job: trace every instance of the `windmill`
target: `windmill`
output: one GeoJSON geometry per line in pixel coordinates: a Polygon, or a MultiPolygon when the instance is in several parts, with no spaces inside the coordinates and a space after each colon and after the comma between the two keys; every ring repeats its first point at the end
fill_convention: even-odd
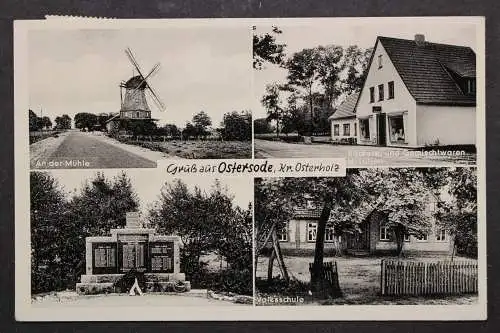
{"type": "Polygon", "coordinates": [[[158,62],[145,76],[139,65],[130,48],[126,48],[125,52],[133,67],[133,69],[139,74],[132,77],[126,81],[122,81],[119,86],[120,90],[121,103],[120,116],[121,119],[151,119],[151,112],[146,99],[146,90],[159,111],[165,111],[165,105],[160,99],[158,95],[148,81],[151,77],[157,73],[160,67],[158,62]],[[123,94],[123,89],[126,92],[123,94]]]}

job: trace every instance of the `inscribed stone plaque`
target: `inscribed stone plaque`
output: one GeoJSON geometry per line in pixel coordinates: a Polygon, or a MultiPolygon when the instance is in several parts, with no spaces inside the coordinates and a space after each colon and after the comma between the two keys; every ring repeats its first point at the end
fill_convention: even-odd
{"type": "Polygon", "coordinates": [[[117,270],[117,260],[116,251],[117,253],[116,243],[94,243],[92,247],[93,256],[93,273],[98,274],[115,273],[117,270]]]}
{"type": "Polygon", "coordinates": [[[155,242],[150,244],[151,272],[162,272],[171,273],[173,272],[174,254],[174,242],[155,242]]]}

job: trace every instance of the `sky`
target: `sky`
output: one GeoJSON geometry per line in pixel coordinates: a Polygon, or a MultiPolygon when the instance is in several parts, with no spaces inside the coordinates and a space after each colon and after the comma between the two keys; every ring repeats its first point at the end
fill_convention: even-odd
{"type": "MultiPolygon", "coordinates": [[[[150,206],[158,200],[161,190],[166,183],[172,184],[174,180],[180,179],[192,190],[196,186],[209,194],[215,182],[215,177],[192,176],[188,177],[179,177],[167,176],[164,170],[149,169],[145,173],[144,169],[130,169],[122,170],[116,169],[100,171],[98,170],[80,170],[76,173],[70,170],[61,170],[57,169],[48,171],[57,181],[65,193],[69,195],[78,194],[85,182],[95,178],[97,171],[103,173],[106,178],[111,179],[124,171],[130,179],[133,187],[138,196],[140,204],[139,209],[144,217],[150,206]]],[[[248,204],[253,201],[253,179],[249,177],[220,177],[219,180],[222,187],[227,189],[227,193],[234,196],[234,204],[244,209],[248,208],[248,204]]]]}
{"type": "MultiPolygon", "coordinates": [[[[285,52],[288,56],[303,49],[332,44],[346,47],[350,45],[356,45],[364,49],[374,46],[377,36],[382,36],[409,39],[414,39],[415,34],[424,34],[426,41],[440,43],[468,46],[475,50],[477,49],[476,40],[476,25],[462,22],[460,18],[448,19],[445,24],[442,18],[433,18],[422,20],[411,18],[392,18],[379,21],[372,19],[366,19],[362,21],[358,19],[328,20],[311,20],[300,24],[290,24],[286,21],[276,24],[283,32],[277,38],[277,42],[286,44],[285,52]]],[[[266,64],[266,69],[254,72],[254,94],[253,115],[254,119],[266,117],[266,111],[260,103],[261,98],[265,91],[265,85],[273,82],[282,83],[286,81],[286,70],[282,69],[277,66],[266,64]]],[[[270,25],[257,25],[257,34],[271,31],[270,25]]]]}
{"type": "Polygon", "coordinates": [[[174,27],[167,28],[116,29],[98,30],[87,29],[73,30],[31,30],[28,37],[29,53],[29,106],[38,115],[49,116],[54,123],[55,116],[67,114],[72,118],[78,112],[102,113],[118,112],[120,108],[119,82],[128,80],[133,74],[132,65],[123,50],[130,46],[145,76],[158,61],[162,65],[157,74],[148,81],[157,92],[166,106],[166,111],[159,112],[152,100],[147,100],[154,118],[159,119],[159,124],[173,123],[181,127],[202,109],[212,118],[213,126],[219,126],[224,113],[236,110],[249,110],[252,99],[251,88],[252,73],[250,28],[240,27],[229,29],[225,27],[174,27]]]}

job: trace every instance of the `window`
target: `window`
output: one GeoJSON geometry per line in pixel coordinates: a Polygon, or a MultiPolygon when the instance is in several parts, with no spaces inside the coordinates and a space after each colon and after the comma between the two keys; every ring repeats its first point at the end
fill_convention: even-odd
{"type": "Polygon", "coordinates": [[[378,85],[379,97],[378,101],[383,101],[384,99],[384,86],[385,85],[382,84],[378,85]]]}
{"type": "Polygon", "coordinates": [[[136,118],[140,118],[140,113],[138,112],[136,112],[136,118]]]}
{"type": "Polygon", "coordinates": [[[382,56],[383,55],[379,55],[378,58],[378,67],[379,69],[383,67],[382,56]]]}
{"type": "Polygon", "coordinates": [[[394,81],[390,81],[389,83],[388,81],[388,99],[394,99],[394,81]]]}
{"type": "Polygon", "coordinates": [[[354,123],[354,136],[357,136],[357,123],[354,123]]]}
{"type": "Polygon", "coordinates": [[[428,236],[429,235],[425,234],[424,235],[417,237],[417,241],[424,242],[426,242],[428,240],[428,236]]]}
{"type": "Polygon", "coordinates": [[[334,136],[339,136],[339,124],[335,124],[334,127],[334,136]]]}
{"type": "Polygon", "coordinates": [[[437,208],[437,204],[436,202],[432,202],[428,204],[428,208],[430,212],[435,212],[437,208]]]}
{"type": "Polygon", "coordinates": [[[316,209],[317,206],[316,205],[314,201],[312,200],[307,200],[306,204],[306,208],[309,209],[316,209]]]}
{"type": "Polygon", "coordinates": [[[343,127],[343,135],[346,136],[350,136],[350,124],[344,124],[343,127]]]}
{"type": "Polygon", "coordinates": [[[470,94],[475,94],[476,92],[476,80],[474,79],[468,79],[467,82],[467,93],[470,94]]]}
{"type": "Polygon", "coordinates": [[[405,135],[404,122],[403,115],[400,115],[396,116],[390,116],[388,117],[389,123],[390,137],[390,141],[394,143],[404,143],[405,141],[405,135]]]}
{"type": "Polygon", "coordinates": [[[410,241],[410,235],[409,234],[405,234],[403,238],[403,241],[408,242],[410,241]]]}
{"type": "Polygon", "coordinates": [[[374,103],[375,101],[375,93],[374,89],[375,89],[374,87],[370,87],[370,103],[374,103]]]}
{"type": "Polygon", "coordinates": [[[278,240],[284,242],[288,241],[288,223],[283,223],[281,226],[281,228],[277,230],[277,232],[278,240]]]}
{"type": "Polygon", "coordinates": [[[389,238],[389,227],[385,226],[380,226],[380,240],[385,241],[391,240],[389,238]]]}
{"type": "Polygon", "coordinates": [[[361,138],[368,140],[370,139],[369,120],[369,118],[359,119],[359,125],[361,136],[361,138]]]}
{"type": "Polygon", "coordinates": [[[307,226],[307,238],[308,242],[315,242],[316,240],[317,227],[317,223],[315,222],[309,222],[307,226]]]}
{"type": "Polygon", "coordinates": [[[437,233],[436,234],[436,240],[439,241],[446,241],[446,230],[444,229],[439,229],[437,233]]]}
{"type": "Polygon", "coordinates": [[[325,242],[333,242],[334,240],[334,227],[332,226],[327,225],[326,227],[325,234],[325,242]]]}

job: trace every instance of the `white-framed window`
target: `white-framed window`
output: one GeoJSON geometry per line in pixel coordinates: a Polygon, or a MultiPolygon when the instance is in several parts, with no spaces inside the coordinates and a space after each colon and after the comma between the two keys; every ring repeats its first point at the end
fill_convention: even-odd
{"type": "Polygon", "coordinates": [[[309,222],[307,226],[307,241],[310,242],[314,242],[316,241],[317,227],[317,223],[315,222],[309,222]]]}
{"type": "Polygon", "coordinates": [[[347,124],[343,124],[343,136],[350,136],[350,125],[348,122],[347,124]]]}
{"type": "Polygon", "coordinates": [[[357,136],[357,123],[354,123],[354,136],[357,136]]]}
{"type": "Polygon", "coordinates": [[[435,202],[430,202],[428,205],[429,212],[435,212],[437,209],[437,203],[435,202]]]}
{"type": "Polygon", "coordinates": [[[370,138],[370,133],[369,118],[361,118],[363,119],[359,119],[359,125],[361,137],[362,139],[369,140],[370,138]]]}
{"type": "Polygon", "coordinates": [[[379,69],[383,67],[383,60],[382,55],[378,55],[378,67],[379,69]]]}
{"type": "Polygon", "coordinates": [[[384,84],[380,84],[379,86],[378,84],[379,99],[377,100],[382,101],[384,100],[384,84]]]}
{"type": "Polygon", "coordinates": [[[410,242],[410,235],[407,233],[405,233],[403,239],[404,242],[410,242]]]}
{"type": "Polygon", "coordinates": [[[285,242],[288,241],[288,223],[283,223],[279,229],[277,231],[278,240],[281,242],[285,242]]]}
{"type": "Polygon", "coordinates": [[[375,88],[374,87],[370,87],[370,103],[374,103],[375,101],[375,90],[374,90],[375,88]]]}
{"type": "Polygon", "coordinates": [[[388,116],[389,128],[390,137],[390,141],[394,143],[401,142],[405,143],[405,136],[404,119],[402,114],[400,115],[394,115],[388,116]]]}
{"type": "Polygon", "coordinates": [[[339,132],[339,124],[334,124],[334,136],[338,136],[340,135],[339,132]]]}
{"type": "Polygon", "coordinates": [[[325,242],[333,242],[334,240],[334,227],[330,225],[328,225],[326,226],[325,235],[325,242]]]}
{"type": "Polygon", "coordinates": [[[427,242],[428,240],[428,234],[424,234],[424,235],[417,237],[417,241],[422,242],[427,242]]]}
{"type": "Polygon", "coordinates": [[[390,233],[390,228],[386,226],[380,226],[380,235],[379,239],[382,241],[386,241],[390,240],[390,236],[389,231],[390,233]]]}
{"type": "Polygon", "coordinates": [[[394,81],[389,81],[388,84],[388,99],[394,99],[394,81]]]}
{"type": "Polygon", "coordinates": [[[447,239],[446,234],[446,230],[444,229],[439,229],[436,233],[436,240],[439,241],[446,241],[447,239]]]}

